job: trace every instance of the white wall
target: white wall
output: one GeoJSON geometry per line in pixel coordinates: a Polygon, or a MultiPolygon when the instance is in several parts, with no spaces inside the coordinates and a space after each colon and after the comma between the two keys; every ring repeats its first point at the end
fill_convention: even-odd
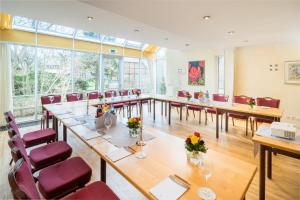
{"type": "Polygon", "coordinates": [[[300,85],[284,84],[284,61],[300,60],[300,43],[286,43],[284,44],[278,44],[262,46],[257,46],[237,48],[235,54],[235,62],[236,66],[235,71],[235,94],[239,95],[243,94],[255,97],[262,96],[267,96],[281,99],[281,107],[284,111],[285,116],[289,118],[295,118],[300,119],[300,85]],[[269,71],[270,65],[278,64],[278,71],[269,71]]]}

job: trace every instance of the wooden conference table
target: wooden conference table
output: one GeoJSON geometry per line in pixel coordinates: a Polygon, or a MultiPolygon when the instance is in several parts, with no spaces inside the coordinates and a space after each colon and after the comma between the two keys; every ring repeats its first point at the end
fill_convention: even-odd
{"type": "MultiPolygon", "coordinates": [[[[72,118],[81,112],[85,113],[86,110],[84,102],[73,102],[73,114],[60,112],[63,109],[70,109],[72,106],[68,104],[65,106],[52,104],[51,106],[47,106],[57,119],[60,119],[64,126],[70,130],[87,145],[97,153],[101,158],[101,180],[106,182],[106,165],[107,163],[125,178],[149,199],[155,199],[149,191],[153,187],[161,181],[171,175],[175,174],[188,182],[192,187],[179,199],[198,199],[197,191],[199,187],[208,186],[216,193],[218,199],[244,199],[247,191],[252,181],[257,169],[255,165],[227,156],[209,149],[203,161],[210,163],[212,176],[208,179],[207,184],[201,174],[201,168],[193,166],[187,162],[183,139],[162,132],[156,129],[149,127],[145,127],[144,134],[148,134],[154,136],[155,138],[146,142],[144,147],[147,157],[143,159],[137,159],[134,153],[115,162],[111,161],[106,155],[118,148],[107,140],[100,137],[89,139],[84,139],[90,134],[95,134],[96,131],[91,130],[83,125],[71,125],[72,118]]],[[[128,129],[124,127],[121,130],[111,127],[107,134],[116,131],[128,134],[128,129]]],[[[138,152],[141,148],[134,145],[129,148],[134,152],[138,152]]],[[[116,127],[120,127],[119,123],[116,127]]]]}
{"type": "Polygon", "coordinates": [[[255,135],[252,139],[254,143],[259,144],[260,148],[260,153],[259,174],[259,200],[264,200],[265,198],[265,179],[266,173],[265,174],[266,163],[265,156],[266,150],[268,153],[268,177],[271,178],[272,164],[272,152],[275,152],[281,154],[298,159],[300,159],[300,145],[298,144],[282,141],[273,138],[265,137],[259,135],[255,135]]]}
{"type": "MultiPolygon", "coordinates": [[[[214,108],[216,111],[216,113],[220,113],[221,112],[226,113],[225,117],[225,131],[228,132],[228,117],[227,113],[231,113],[247,115],[253,117],[260,117],[270,119],[274,121],[280,121],[283,113],[282,109],[257,106],[255,106],[252,110],[248,105],[231,103],[227,102],[215,102],[217,101],[201,102],[200,100],[196,99],[187,100],[187,98],[177,97],[172,97],[164,95],[141,95],[138,97],[134,96],[124,97],[119,97],[107,98],[101,101],[97,100],[89,100],[89,105],[97,106],[98,104],[109,103],[117,103],[139,102],[141,106],[142,101],[148,100],[153,102],[153,119],[155,122],[156,110],[155,106],[157,101],[162,102],[162,109],[163,107],[163,103],[169,104],[168,107],[168,122],[171,126],[171,102],[179,103],[184,105],[180,107],[180,119],[182,119],[182,107],[185,105],[194,105],[206,108],[214,108]]],[[[51,104],[43,105],[43,107],[47,112],[47,128],[49,124],[49,109],[51,109],[51,104]]],[[[219,138],[219,115],[217,114],[216,117],[216,138],[219,138]]],[[[60,105],[64,105],[65,107],[69,107],[73,105],[72,102],[64,102],[60,105]]],[[[164,110],[167,111],[167,105],[164,110]]],[[[129,113],[131,110],[129,108],[129,113]]],[[[131,104],[129,103],[129,107],[131,104]]]]}

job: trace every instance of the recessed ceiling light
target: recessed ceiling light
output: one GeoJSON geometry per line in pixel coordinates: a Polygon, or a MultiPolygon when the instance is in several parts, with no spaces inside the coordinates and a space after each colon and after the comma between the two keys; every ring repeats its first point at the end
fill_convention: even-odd
{"type": "Polygon", "coordinates": [[[236,31],[229,31],[228,34],[233,35],[235,32],[236,31]]]}
{"type": "Polygon", "coordinates": [[[185,45],[186,47],[190,46],[190,44],[186,43],[185,45]]]}
{"type": "Polygon", "coordinates": [[[94,19],[92,16],[87,16],[87,19],[90,21],[94,19]]]}
{"type": "Polygon", "coordinates": [[[250,42],[247,40],[242,41],[245,43],[246,43],[250,42]]]}
{"type": "Polygon", "coordinates": [[[132,31],[136,32],[140,32],[140,29],[135,29],[132,31]]]}
{"type": "Polygon", "coordinates": [[[167,41],[169,39],[166,37],[163,39],[167,41]]]}
{"type": "Polygon", "coordinates": [[[205,20],[208,20],[212,17],[210,16],[203,16],[204,21],[205,20]]]}

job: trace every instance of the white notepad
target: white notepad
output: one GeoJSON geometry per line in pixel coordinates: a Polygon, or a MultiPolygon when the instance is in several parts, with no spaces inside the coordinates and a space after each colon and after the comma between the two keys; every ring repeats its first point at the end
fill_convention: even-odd
{"type": "Polygon", "coordinates": [[[119,148],[111,152],[106,155],[111,161],[115,162],[132,154],[132,153],[123,148],[119,148]]]}
{"type": "Polygon", "coordinates": [[[188,189],[188,188],[181,185],[182,184],[177,183],[169,177],[167,177],[167,178],[163,180],[156,185],[152,188],[151,187],[150,192],[156,199],[161,200],[175,200],[180,198],[188,189]]]}

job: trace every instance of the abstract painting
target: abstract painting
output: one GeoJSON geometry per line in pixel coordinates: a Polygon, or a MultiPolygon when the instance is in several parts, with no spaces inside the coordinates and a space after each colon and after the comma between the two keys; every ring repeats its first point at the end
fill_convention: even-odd
{"type": "Polygon", "coordinates": [[[202,60],[198,61],[190,61],[188,64],[188,85],[192,85],[196,86],[203,85],[204,87],[205,83],[205,60],[202,60]]]}
{"type": "Polygon", "coordinates": [[[285,83],[290,84],[300,84],[300,61],[289,61],[285,62],[285,83]]]}

